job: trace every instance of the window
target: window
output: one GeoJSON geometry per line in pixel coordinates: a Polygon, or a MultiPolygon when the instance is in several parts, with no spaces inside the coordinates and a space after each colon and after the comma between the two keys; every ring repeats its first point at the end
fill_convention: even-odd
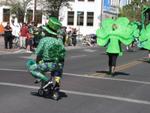
{"type": "Polygon", "coordinates": [[[27,12],[27,22],[31,22],[33,17],[33,10],[28,9],[27,12]]]}
{"type": "Polygon", "coordinates": [[[83,26],[84,22],[84,12],[82,12],[78,11],[77,14],[77,24],[78,26],[81,25],[83,26]]]}
{"type": "Polygon", "coordinates": [[[87,26],[93,26],[94,14],[93,12],[87,12],[87,26]]]}
{"type": "Polygon", "coordinates": [[[67,24],[70,25],[74,25],[74,11],[68,11],[68,16],[67,20],[68,18],[67,24]]]}
{"type": "Polygon", "coordinates": [[[18,21],[19,23],[23,23],[24,19],[24,17],[23,13],[21,14],[20,12],[18,15],[18,21]]]}
{"type": "Polygon", "coordinates": [[[35,17],[35,23],[37,24],[38,23],[42,23],[42,11],[38,10],[36,10],[35,17]]]}
{"type": "Polygon", "coordinates": [[[3,21],[5,22],[9,22],[10,18],[10,9],[3,9],[3,21]]]}

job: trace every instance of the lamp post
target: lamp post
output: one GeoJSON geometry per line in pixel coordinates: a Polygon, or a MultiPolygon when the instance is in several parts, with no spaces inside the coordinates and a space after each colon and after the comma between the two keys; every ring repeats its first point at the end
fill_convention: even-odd
{"type": "Polygon", "coordinates": [[[103,19],[103,0],[101,0],[101,13],[100,16],[101,14],[100,18],[101,23],[103,19]]]}
{"type": "Polygon", "coordinates": [[[34,22],[35,21],[35,17],[36,7],[36,0],[34,0],[33,3],[33,14],[32,21],[34,22]]]}
{"type": "Polygon", "coordinates": [[[78,19],[77,24],[79,28],[79,35],[80,33],[80,16],[81,12],[77,12],[77,17],[78,19]]]}

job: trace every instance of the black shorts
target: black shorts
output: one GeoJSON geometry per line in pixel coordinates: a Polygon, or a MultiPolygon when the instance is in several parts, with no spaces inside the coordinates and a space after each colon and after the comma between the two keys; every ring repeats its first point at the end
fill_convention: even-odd
{"type": "Polygon", "coordinates": [[[32,45],[32,39],[26,39],[26,46],[30,45],[31,47],[32,45]]]}
{"type": "Polygon", "coordinates": [[[107,54],[109,58],[109,63],[108,61],[109,66],[116,66],[116,61],[119,54],[117,53],[107,53],[107,54]]]}

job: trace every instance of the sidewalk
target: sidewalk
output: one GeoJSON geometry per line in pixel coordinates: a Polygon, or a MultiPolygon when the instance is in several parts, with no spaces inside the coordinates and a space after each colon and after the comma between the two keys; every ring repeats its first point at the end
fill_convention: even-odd
{"type": "MultiPolygon", "coordinates": [[[[12,53],[10,52],[14,53],[18,51],[18,53],[20,49],[15,49],[17,48],[13,49],[15,48],[9,49],[5,49],[4,46],[4,37],[0,36],[0,52],[3,53],[12,53]]],[[[74,47],[75,46],[67,46],[65,47],[68,51],[69,50],[75,49],[86,48],[80,44],[76,44],[78,45],[74,47]]]]}
{"type": "Polygon", "coordinates": [[[4,46],[4,37],[0,36],[0,52],[13,52],[20,49],[15,49],[17,48],[13,49],[15,48],[11,49],[5,49],[4,46]]]}

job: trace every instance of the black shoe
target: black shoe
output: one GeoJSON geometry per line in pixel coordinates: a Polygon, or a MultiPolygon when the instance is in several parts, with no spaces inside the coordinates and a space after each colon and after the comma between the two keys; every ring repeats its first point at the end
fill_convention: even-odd
{"type": "Polygon", "coordinates": [[[42,81],[39,79],[37,79],[33,82],[36,84],[40,83],[42,81]]]}
{"type": "Polygon", "coordinates": [[[54,87],[53,92],[52,98],[57,101],[58,101],[60,97],[59,92],[60,88],[58,87],[54,87]]]}
{"type": "Polygon", "coordinates": [[[52,98],[57,101],[59,100],[59,93],[60,92],[56,91],[54,92],[53,93],[52,98]]]}

